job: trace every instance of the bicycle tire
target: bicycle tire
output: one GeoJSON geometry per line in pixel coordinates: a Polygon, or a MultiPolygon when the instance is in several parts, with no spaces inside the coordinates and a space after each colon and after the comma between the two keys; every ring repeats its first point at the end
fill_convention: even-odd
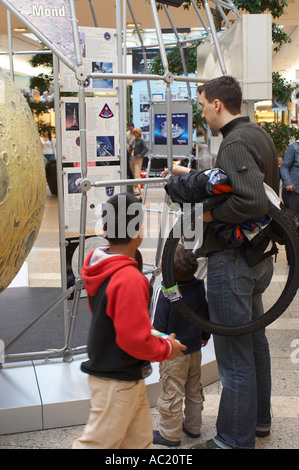
{"type": "MultiPolygon", "coordinates": [[[[298,289],[299,283],[299,238],[293,226],[286,215],[269,201],[269,209],[268,214],[272,219],[271,224],[275,224],[275,229],[282,239],[288,254],[289,266],[287,281],[281,294],[274,304],[263,315],[256,319],[241,325],[226,325],[212,322],[198,316],[184,303],[183,297],[173,302],[179,314],[202,330],[216,335],[225,336],[231,336],[244,335],[265,327],[277,319],[286,309],[292,301],[298,289]]],[[[162,279],[166,290],[176,285],[173,274],[173,259],[176,248],[182,237],[173,234],[180,233],[177,229],[176,224],[180,224],[183,231],[183,215],[182,215],[171,230],[165,243],[162,255],[162,279]]]]}

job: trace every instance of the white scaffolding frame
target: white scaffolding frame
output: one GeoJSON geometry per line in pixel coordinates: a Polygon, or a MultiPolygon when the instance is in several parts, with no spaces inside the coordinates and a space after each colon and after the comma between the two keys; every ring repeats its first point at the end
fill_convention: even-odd
{"type": "MultiPolygon", "coordinates": [[[[10,13],[17,17],[53,54],[55,119],[56,125],[58,212],[59,210],[59,234],[62,293],[45,311],[6,346],[6,351],[24,335],[41,321],[55,308],[62,303],[64,307],[65,339],[65,346],[60,349],[14,354],[6,354],[5,359],[16,360],[40,357],[49,357],[60,354],[65,362],[72,362],[74,353],[81,353],[86,351],[86,345],[72,348],[72,341],[78,310],[81,292],[84,287],[84,282],[79,274],[74,285],[67,289],[66,270],[66,248],[63,202],[62,158],[61,143],[60,108],[59,104],[60,88],[58,75],[59,59],[73,71],[78,81],[80,146],[80,154],[82,179],[80,185],[82,193],[81,198],[79,237],[78,268],[80,274],[83,265],[86,233],[86,221],[88,192],[92,187],[117,186],[127,186],[133,184],[142,184],[149,185],[165,182],[165,178],[153,178],[127,179],[126,174],[127,165],[126,150],[126,80],[146,80],[150,96],[150,83],[157,80],[164,81],[166,88],[166,109],[167,135],[172,136],[172,124],[171,119],[172,113],[171,84],[175,82],[183,82],[187,84],[188,92],[190,98],[190,83],[206,83],[210,78],[200,77],[189,77],[187,73],[183,48],[167,7],[163,5],[177,40],[180,51],[185,76],[174,76],[169,70],[168,62],[157,10],[156,0],[149,0],[156,31],[159,50],[164,70],[164,76],[150,74],[147,68],[146,51],[131,4],[129,0],[116,0],[117,45],[118,49],[118,72],[109,74],[109,78],[119,80],[120,122],[120,180],[90,182],[88,176],[86,138],[85,94],[84,81],[88,78],[100,78],[107,79],[107,74],[95,73],[86,74],[82,66],[82,60],[75,6],[75,0],[69,0],[70,11],[76,59],[75,65],[36,28],[7,0],[0,0],[0,2],[7,8],[8,16],[8,33],[11,39],[10,13]],[[136,28],[145,60],[146,74],[127,74],[125,64],[126,46],[122,44],[122,34],[126,26],[126,4],[136,28]],[[68,317],[67,299],[73,294],[73,305],[69,323],[68,317]]],[[[206,24],[194,0],[191,0],[191,4],[205,31],[211,34],[218,57],[222,72],[225,76],[226,71],[208,1],[204,0],[203,5],[210,25],[206,24]]],[[[154,279],[160,272],[158,268],[162,254],[164,226],[167,214],[165,209],[161,219],[161,223],[155,260],[152,271],[154,279]]],[[[238,18],[238,12],[231,0],[210,0],[216,4],[223,18],[226,18],[222,8],[229,10],[238,18]]],[[[172,138],[167,138],[167,159],[170,176],[172,172],[173,156],[173,147],[172,138]]],[[[11,40],[9,40],[9,51],[11,62],[11,79],[13,79],[13,57],[11,40]]],[[[92,11],[95,27],[97,24],[91,0],[88,0],[92,11]]],[[[165,202],[167,203],[169,198],[166,193],[165,202]]]]}

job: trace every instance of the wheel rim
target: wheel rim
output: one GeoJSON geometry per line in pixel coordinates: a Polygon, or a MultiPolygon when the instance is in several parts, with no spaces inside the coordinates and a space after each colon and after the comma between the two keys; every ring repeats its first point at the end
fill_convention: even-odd
{"type": "MultiPolygon", "coordinates": [[[[244,324],[236,325],[229,325],[214,323],[198,316],[185,304],[183,298],[177,300],[173,302],[179,314],[202,330],[214,334],[224,336],[244,335],[265,327],[277,319],[286,309],[292,301],[297,291],[299,284],[299,271],[297,268],[299,261],[299,237],[285,214],[270,202],[268,214],[272,219],[272,224],[275,224],[275,228],[282,238],[288,253],[289,265],[289,270],[286,283],[281,294],[271,307],[260,317],[244,324]]],[[[176,231],[172,229],[165,243],[162,258],[162,275],[165,288],[169,289],[175,285],[175,281],[173,275],[173,260],[174,252],[181,238],[172,236],[176,231]]],[[[180,224],[183,230],[183,216],[178,219],[176,224],[180,224]]]]}

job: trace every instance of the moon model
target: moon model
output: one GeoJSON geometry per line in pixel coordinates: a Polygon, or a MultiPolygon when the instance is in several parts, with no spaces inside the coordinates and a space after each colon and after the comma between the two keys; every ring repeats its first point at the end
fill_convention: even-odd
{"type": "Polygon", "coordinates": [[[30,109],[25,99],[14,84],[0,68],[0,247],[0,293],[8,286],[17,274],[29,253],[36,239],[41,224],[45,203],[46,189],[45,166],[42,148],[36,124],[30,109]]]}

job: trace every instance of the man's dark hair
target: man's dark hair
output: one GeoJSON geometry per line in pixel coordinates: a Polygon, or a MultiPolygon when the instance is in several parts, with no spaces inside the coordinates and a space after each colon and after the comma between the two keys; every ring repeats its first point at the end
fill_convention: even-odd
{"type": "Polygon", "coordinates": [[[129,193],[121,193],[111,197],[103,204],[102,209],[103,228],[105,232],[105,236],[110,244],[125,244],[130,242],[135,237],[143,222],[143,214],[142,203],[133,195],[129,193]]]}
{"type": "Polygon", "coordinates": [[[186,249],[183,245],[179,244],[177,247],[174,257],[173,271],[175,280],[177,282],[187,282],[191,280],[197,270],[198,266],[197,260],[195,254],[190,250],[186,249]]]}
{"type": "Polygon", "coordinates": [[[201,94],[204,90],[206,99],[210,104],[213,100],[217,99],[222,102],[227,110],[233,115],[239,114],[241,110],[242,98],[242,93],[241,88],[237,80],[230,76],[222,76],[211,80],[202,85],[197,88],[198,93],[201,94]]]}

